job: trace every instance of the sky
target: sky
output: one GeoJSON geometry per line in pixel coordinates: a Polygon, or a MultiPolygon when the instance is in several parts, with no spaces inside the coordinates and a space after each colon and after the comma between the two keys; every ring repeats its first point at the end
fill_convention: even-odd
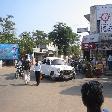
{"type": "MultiPolygon", "coordinates": [[[[0,0],[0,17],[6,17],[6,15],[12,15],[14,16],[14,20],[13,20],[16,24],[16,26],[15,24],[17,36],[18,35],[25,31],[30,32],[34,32],[32,31],[38,30],[45,31],[43,32],[48,33],[52,31],[53,30],[53,26],[59,22],[67,23],[65,24],[73,29],[72,30],[76,33],[77,32],[77,28],[89,27],[89,23],[84,17],[85,14],[89,14],[90,12],[90,6],[97,5],[99,5],[112,4],[112,0],[0,0]]],[[[84,34],[85,36],[85,33],[84,34]]]]}

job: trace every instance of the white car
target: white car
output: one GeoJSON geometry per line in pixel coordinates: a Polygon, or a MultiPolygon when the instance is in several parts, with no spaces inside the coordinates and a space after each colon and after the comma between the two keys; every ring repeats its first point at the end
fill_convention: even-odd
{"type": "Polygon", "coordinates": [[[71,78],[75,78],[76,73],[74,69],[74,67],[67,65],[64,59],[56,57],[47,57],[45,58],[44,58],[41,64],[42,73],[44,76],[48,76],[49,77],[53,80],[57,78],[61,78],[66,79],[71,78]]]}

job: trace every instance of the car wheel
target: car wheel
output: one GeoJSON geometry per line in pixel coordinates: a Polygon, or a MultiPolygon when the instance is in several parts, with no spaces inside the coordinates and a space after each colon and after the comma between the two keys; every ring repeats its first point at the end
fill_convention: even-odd
{"type": "Polygon", "coordinates": [[[50,76],[51,80],[55,80],[54,73],[54,71],[51,71],[50,76]]]}
{"type": "Polygon", "coordinates": [[[76,77],[76,73],[73,73],[73,79],[77,78],[76,77]]]}

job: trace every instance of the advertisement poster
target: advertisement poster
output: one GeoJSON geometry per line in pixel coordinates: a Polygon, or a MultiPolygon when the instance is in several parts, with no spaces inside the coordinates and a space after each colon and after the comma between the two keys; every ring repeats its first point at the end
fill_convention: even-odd
{"type": "Polygon", "coordinates": [[[9,60],[7,59],[11,60],[14,59],[18,59],[18,55],[19,51],[18,52],[19,47],[18,44],[0,44],[0,60],[9,60]]]}

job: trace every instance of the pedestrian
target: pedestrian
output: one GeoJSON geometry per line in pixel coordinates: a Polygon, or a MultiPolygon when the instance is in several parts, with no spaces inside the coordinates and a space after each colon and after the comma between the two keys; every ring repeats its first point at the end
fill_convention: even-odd
{"type": "Polygon", "coordinates": [[[104,101],[104,98],[102,90],[103,88],[102,84],[97,81],[88,81],[90,82],[86,82],[86,83],[82,85],[81,91],[83,104],[87,107],[87,112],[110,112],[106,109],[103,109],[102,111],[101,107],[104,101]]]}
{"type": "Polygon", "coordinates": [[[91,62],[91,63],[94,68],[96,64],[96,60],[95,57],[94,57],[91,62]]]}
{"type": "Polygon", "coordinates": [[[25,55],[25,56],[22,63],[24,74],[24,78],[25,84],[28,84],[30,81],[30,70],[31,64],[29,60],[27,59],[27,55],[25,55]]]}
{"type": "Polygon", "coordinates": [[[85,77],[88,78],[92,78],[93,77],[92,72],[92,66],[90,62],[87,62],[85,66],[85,77]]]}
{"type": "Polygon", "coordinates": [[[101,60],[98,60],[96,63],[96,77],[99,78],[103,73],[104,68],[103,63],[101,60]]]}
{"type": "Polygon", "coordinates": [[[106,60],[108,60],[108,64],[109,70],[112,70],[112,55],[109,55],[108,59],[106,60]]]}
{"type": "Polygon", "coordinates": [[[103,68],[103,73],[105,73],[106,69],[106,64],[107,66],[106,59],[107,58],[102,58],[103,68]]]}
{"type": "Polygon", "coordinates": [[[37,87],[40,83],[40,77],[41,71],[41,67],[40,63],[39,63],[37,58],[36,57],[35,62],[36,62],[34,66],[35,77],[36,81],[36,82],[37,87]]]}

